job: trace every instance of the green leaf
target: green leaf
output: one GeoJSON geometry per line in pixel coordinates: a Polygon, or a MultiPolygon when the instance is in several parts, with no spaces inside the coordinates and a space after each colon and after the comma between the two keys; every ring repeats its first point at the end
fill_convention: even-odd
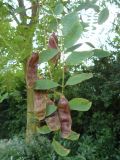
{"type": "Polygon", "coordinates": [[[70,150],[63,147],[59,142],[54,139],[53,140],[52,145],[57,154],[59,154],[61,156],[67,156],[69,154],[70,150]]]}
{"type": "Polygon", "coordinates": [[[47,62],[51,59],[56,55],[58,54],[58,53],[57,49],[48,49],[50,50],[46,50],[41,53],[40,54],[40,63],[47,62]]]}
{"type": "Polygon", "coordinates": [[[48,90],[56,87],[60,85],[55,82],[51,80],[45,79],[40,79],[42,80],[37,80],[35,84],[35,88],[33,89],[38,90],[48,90]]]}
{"type": "Polygon", "coordinates": [[[88,58],[89,58],[95,54],[91,51],[83,51],[81,52],[74,52],[70,55],[69,56],[66,61],[66,64],[69,65],[75,65],[80,64],[80,63],[88,58]]]}
{"type": "Polygon", "coordinates": [[[57,106],[53,105],[48,105],[46,108],[46,117],[50,115],[56,111],[57,110],[57,106]]]}
{"type": "Polygon", "coordinates": [[[102,24],[107,20],[109,16],[109,12],[108,8],[104,8],[100,13],[98,19],[98,24],[102,24]]]}
{"type": "Polygon", "coordinates": [[[69,102],[70,108],[71,110],[82,111],[88,111],[90,108],[92,104],[91,102],[86,99],[80,98],[75,98],[70,101],[69,102]]]}
{"type": "Polygon", "coordinates": [[[80,73],[82,74],[75,75],[69,78],[67,82],[66,81],[66,85],[74,85],[82,82],[93,77],[93,74],[91,73],[80,73]]]}
{"type": "Polygon", "coordinates": [[[51,131],[47,125],[45,125],[39,128],[37,128],[37,132],[41,134],[47,134],[51,132],[51,131]]]}
{"type": "Polygon", "coordinates": [[[101,49],[95,49],[94,51],[93,49],[94,55],[95,56],[99,58],[107,57],[111,55],[112,54],[107,51],[105,51],[101,49]]]}
{"type": "Polygon", "coordinates": [[[70,34],[68,33],[72,30],[70,29],[74,29],[73,28],[76,24],[77,23],[79,22],[79,18],[77,13],[75,12],[73,13],[71,13],[67,15],[62,18],[61,22],[63,26],[63,27],[62,31],[64,36],[67,36],[65,35],[70,34]]]}
{"type": "Polygon", "coordinates": [[[65,52],[71,52],[75,50],[81,46],[82,46],[82,43],[80,43],[75,45],[74,45],[66,50],[65,52]]]}
{"type": "Polygon", "coordinates": [[[54,13],[56,15],[58,15],[62,13],[64,9],[64,7],[62,3],[58,3],[55,8],[54,13]]]}
{"type": "Polygon", "coordinates": [[[64,47],[67,48],[68,48],[75,44],[75,42],[79,39],[81,34],[83,30],[83,28],[81,24],[79,23],[81,22],[79,22],[75,24],[73,28],[72,27],[70,31],[64,38],[64,47]]]}
{"type": "Polygon", "coordinates": [[[71,131],[71,135],[70,133],[69,137],[65,138],[73,141],[80,139],[79,138],[80,134],[77,133],[73,131],[71,131]]]}
{"type": "Polygon", "coordinates": [[[79,38],[83,30],[83,28],[79,20],[78,14],[76,12],[72,12],[74,13],[71,13],[62,18],[61,22],[63,26],[62,33],[63,31],[64,40],[64,44],[65,48],[68,48],[72,46],[79,38]]]}

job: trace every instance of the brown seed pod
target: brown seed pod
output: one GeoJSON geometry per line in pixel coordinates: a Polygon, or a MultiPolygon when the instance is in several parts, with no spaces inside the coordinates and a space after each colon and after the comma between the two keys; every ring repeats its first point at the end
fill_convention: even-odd
{"type": "Polygon", "coordinates": [[[58,113],[61,125],[61,130],[63,139],[64,138],[66,138],[70,135],[71,131],[72,121],[70,111],[68,100],[63,96],[62,95],[58,103],[58,113]]]}
{"type": "Polygon", "coordinates": [[[57,49],[58,45],[58,39],[55,33],[53,32],[50,37],[49,39],[48,46],[50,48],[52,48],[57,49]]]}
{"type": "Polygon", "coordinates": [[[46,112],[46,108],[47,94],[42,92],[43,91],[34,91],[34,112],[36,117],[40,120],[44,119],[45,117],[46,112]]]}
{"type": "Polygon", "coordinates": [[[33,87],[35,82],[37,79],[37,66],[39,58],[39,54],[37,53],[33,53],[31,56],[31,58],[30,56],[27,62],[26,71],[26,80],[27,86],[28,88],[32,88],[33,87]]]}
{"type": "MultiPolygon", "coordinates": [[[[55,131],[60,129],[60,122],[57,111],[55,112],[50,116],[45,119],[45,120],[47,124],[50,129],[50,130],[55,131]]],[[[51,107],[48,105],[52,105],[55,103],[53,101],[49,100],[48,100],[47,104],[48,106],[46,107],[51,107]]]]}
{"type": "MultiPolygon", "coordinates": [[[[48,46],[49,48],[53,49],[57,49],[58,47],[58,39],[55,33],[53,32],[50,37],[49,39],[48,46]]],[[[60,58],[60,53],[57,54],[57,55],[53,57],[50,61],[54,64],[58,64],[57,63],[60,58]]]]}

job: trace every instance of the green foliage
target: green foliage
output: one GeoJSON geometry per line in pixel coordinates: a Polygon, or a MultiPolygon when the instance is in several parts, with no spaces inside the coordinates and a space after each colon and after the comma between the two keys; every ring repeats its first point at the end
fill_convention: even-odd
{"type": "MultiPolygon", "coordinates": [[[[8,93],[7,91],[8,96],[6,100],[5,98],[1,104],[0,102],[0,126],[1,130],[0,135],[1,138],[9,138],[16,134],[19,134],[25,132],[26,118],[26,91],[24,82],[21,80],[22,76],[20,77],[13,77],[16,78],[16,85],[14,82],[14,87],[10,88],[10,91],[8,85],[8,93]]],[[[2,76],[1,79],[1,81],[2,83],[0,87],[4,92],[4,94],[6,90],[6,86],[5,81],[2,80],[2,76]]]]}
{"type": "Polygon", "coordinates": [[[50,160],[52,156],[53,157],[54,157],[53,150],[50,144],[49,140],[43,137],[38,136],[31,140],[32,141],[28,144],[26,144],[24,139],[22,138],[16,138],[16,137],[12,140],[4,140],[0,142],[0,159],[5,160],[11,159],[16,160],[25,160],[29,159],[36,160],[42,159],[40,160],[50,160]]]}

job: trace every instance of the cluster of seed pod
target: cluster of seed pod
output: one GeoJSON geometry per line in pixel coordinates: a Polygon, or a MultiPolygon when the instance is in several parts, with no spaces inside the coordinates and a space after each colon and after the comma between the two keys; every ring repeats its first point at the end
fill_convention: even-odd
{"type": "MultiPolygon", "coordinates": [[[[53,131],[55,131],[59,129],[61,130],[62,136],[63,138],[67,138],[70,135],[71,131],[72,121],[70,111],[68,100],[63,96],[61,96],[58,102],[57,107],[57,111],[55,111],[52,115],[45,119],[46,122],[49,128],[53,131]]],[[[51,104],[55,104],[51,101],[50,100],[51,104]]]]}
{"type": "MultiPolygon", "coordinates": [[[[68,100],[63,96],[61,96],[57,105],[57,109],[54,113],[47,117],[45,117],[46,115],[46,111],[47,107],[50,107],[50,105],[54,105],[54,102],[48,98],[47,92],[46,91],[36,90],[32,89],[34,90],[33,100],[34,98],[34,113],[37,118],[39,121],[44,120],[50,129],[52,131],[61,130],[62,136],[63,138],[67,138],[70,135],[71,131],[71,127],[72,123],[70,111],[68,100]]],[[[39,79],[37,76],[37,67],[39,59],[39,54],[37,53],[33,53],[28,59],[27,63],[26,72],[26,79],[27,87],[29,88],[33,88],[35,83],[35,81],[39,79]]],[[[53,32],[49,39],[48,46],[49,48],[53,48],[57,49],[58,44],[58,40],[56,35],[53,32]]],[[[51,61],[55,64],[56,64],[58,60],[58,56],[60,55],[58,52],[58,55],[52,58],[51,61]]]]}

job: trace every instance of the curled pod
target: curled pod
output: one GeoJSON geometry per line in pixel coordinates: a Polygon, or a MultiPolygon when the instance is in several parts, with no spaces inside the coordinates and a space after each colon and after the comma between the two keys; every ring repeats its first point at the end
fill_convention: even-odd
{"type": "Polygon", "coordinates": [[[37,79],[37,66],[39,58],[39,54],[37,53],[33,53],[31,56],[31,58],[30,56],[27,62],[26,71],[26,80],[27,86],[28,88],[32,88],[33,87],[35,82],[37,79]]]}
{"type": "Polygon", "coordinates": [[[58,45],[58,39],[55,33],[53,32],[50,36],[49,38],[48,47],[51,48],[57,49],[58,45]]]}
{"type": "MultiPolygon", "coordinates": [[[[48,47],[52,49],[57,49],[58,47],[58,39],[55,33],[53,32],[49,38],[48,47]]],[[[58,64],[57,63],[60,58],[60,53],[57,54],[57,55],[53,57],[50,61],[54,64],[58,64]]]]}
{"type": "MultiPolygon", "coordinates": [[[[56,110],[54,113],[45,119],[45,120],[47,124],[50,129],[50,130],[55,131],[60,129],[60,122],[59,118],[58,113],[56,110]]],[[[47,107],[53,107],[51,106],[49,105],[54,105],[54,102],[50,100],[48,100],[47,105],[47,107]]]]}
{"type": "Polygon", "coordinates": [[[65,138],[66,138],[70,135],[71,131],[72,121],[70,111],[68,100],[63,96],[62,95],[58,103],[58,113],[61,125],[61,129],[62,137],[65,138]]]}
{"type": "Polygon", "coordinates": [[[50,129],[50,130],[55,131],[59,130],[60,128],[60,122],[57,111],[55,112],[49,117],[45,119],[45,120],[47,124],[50,129]]]}
{"type": "Polygon", "coordinates": [[[46,114],[46,108],[47,94],[42,92],[42,91],[37,90],[39,91],[34,91],[34,111],[35,115],[39,120],[39,121],[44,119],[46,114]]]}

